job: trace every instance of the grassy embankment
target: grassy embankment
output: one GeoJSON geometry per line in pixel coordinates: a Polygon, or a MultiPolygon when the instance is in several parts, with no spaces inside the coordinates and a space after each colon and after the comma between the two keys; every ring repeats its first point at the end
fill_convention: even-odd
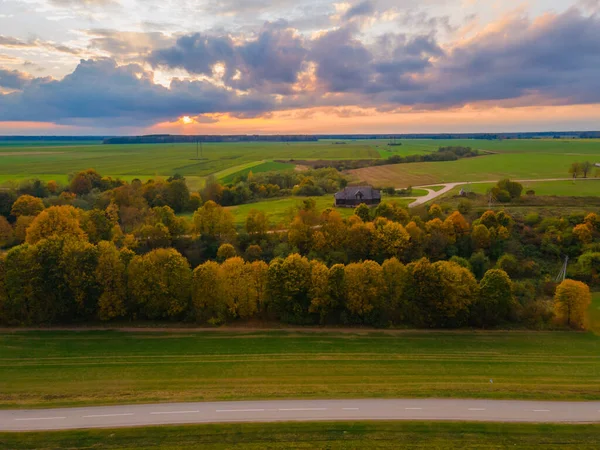
{"type": "Polygon", "coordinates": [[[369,422],[325,423],[238,424],[182,426],[103,430],[89,430],[33,433],[0,433],[0,447],[17,450],[40,448],[47,449],[139,449],[186,450],[197,449],[315,449],[395,449],[402,448],[435,450],[440,449],[498,449],[502,448],[521,449],[568,449],[588,450],[600,448],[600,425],[564,425],[431,422],[427,423],[411,422],[369,422]]]}
{"type": "Polygon", "coordinates": [[[600,337],[591,333],[545,332],[421,332],[417,331],[395,332],[300,332],[286,331],[221,330],[202,332],[186,331],[132,333],[92,331],[70,332],[49,331],[5,333],[0,335],[0,408],[150,402],[295,398],[378,398],[417,397],[568,399],[600,399],[600,337]]]}

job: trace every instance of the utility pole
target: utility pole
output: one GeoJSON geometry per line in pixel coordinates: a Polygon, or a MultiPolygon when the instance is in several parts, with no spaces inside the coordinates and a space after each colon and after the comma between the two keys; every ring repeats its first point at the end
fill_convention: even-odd
{"type": "Polygon", "coordinates": [[[559,283],[563,282],[566,279],[567,269],[569,259],[568,255],[567,255],[564,262],[562,267],[555,281],[559,283]]]}

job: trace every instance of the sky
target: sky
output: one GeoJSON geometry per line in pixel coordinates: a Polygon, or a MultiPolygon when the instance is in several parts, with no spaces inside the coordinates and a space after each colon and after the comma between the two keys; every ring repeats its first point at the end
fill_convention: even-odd
{"type": "Polygon", "coordinates": [[[277,134],[481,132],[600,130],[600,0],[276,0],[0,0],[0,135],[133,135],[155,133],[198,134],[277,134]]]}

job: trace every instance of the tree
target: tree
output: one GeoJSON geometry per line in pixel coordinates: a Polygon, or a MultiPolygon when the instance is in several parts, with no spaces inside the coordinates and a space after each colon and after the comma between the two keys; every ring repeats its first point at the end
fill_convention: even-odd
{"type": "Polygon", "coordinates": [[[480,326],[492,326],[508,320],[514,301],[512,293],[512,283],[508,275],[505,271],[497,269],[491,269],[486,272],[479,284],[479,294],[476,302],[473,306],[472,313],[472,318],[474,323],[480,326]]]}
{"type": "Polygon", "coordinates": [[[0,216],[4,216],[6,217],[10,215],[12,207],[16,199],[15,193],[11,190],[0,190],[0,216]]]}
{"type": "Polygon", "coordinates": [[[309,314],[310,302],[309,294],[311,279],[311,266],[309,260],[297,254],[293,254],[284,259],[278,258],[273,260],[269,266],[267,288],[271,306],[275,315],[284,322],[299,324],[306,324],[312,322],[312,318],[309,314]]]}
{"type": "Polygon", "coordinates": [[[177,179],[173,179],[167,183],[166,200],[167,204],[177,213],[180,213],[186,210],[190,197],[190,193],[186,181],[182,177],[177,179]]]}
{"type": "Polygon", "coordinates": [[[375,223],[375,236],[377,248],[382,259],[396,257],[402,257],[403,253],[407,250],[409,246],[410,236],[402,225],[396,222],[392,222],[382,218],[378,218],[375,223]]]}
{"type": "Polygon", "coordinates": [[[128,267],[128,290],[135,306],[141,317],[152,320],[159,319],[181,317],[183,312],[188,308],[190,292],[191,273],[188,261],[176,250],[171,248],[154,250],[144,255],[134,257],[128,267]]]}
{"type": "Polygon", "coordinates": [[[237,257],[237,253],[233,245],[229,244],[222,244],[219,248],[217,252],[217,259],[221,262],[223,262],[231,258],[237,257]]]}
{"type": "Polygon", "coordinates": [[[383,309],[385,319],[391,323],[396,324],[400,323],[403,318],[405,310],[404,299],[404,292],[406,285],[406,280],[407,274],[406,267],[396,258],[386,260],[382,265],[383,279],[384,282],[383,309]]]}
{"type": "Polygon", "coordinates": [[[259,239],[264,238],[267,234],[270,228],[269,221],[265,213],[255,209],[251,209],[246,218],[245,226],[246,232],[254,238],[259,239]]]}
{"type": "Polygon", "coordinates": [[[196,268],[193,273],[192,290],[192,298],[193,314],[197,322],[215,325],[219,325],[225,322],[227,313],[227,306],[222,300],[222,296],[220,292],[220,283],[218,282],[219,264],[213,261],[207,261],[196,268]]]}
{"type": "Polygon", "coordinates": [[[520,274],[520,263],[514,255],[506,253],[502,257],[498,259],[497,264],[497,268],[502,270],[508,274],[512,278],[518,278],[520,274]]]}
{"type": "Polygon", "coordinates": [[[309,294],[311,301],[309,312],[318,314],[320,319],[320,323],[324,325],[331,308],[331,300],[329,288],[329,270],[326,265],[319,261],[313,260],[311,263],[311,284],[309,294]]]}
{"type": "Polygon", "coordinates": [[[25,242],[27,230],[31,224],[35,220],[35,216],[19,216],[17,220],[14,225],[14,237],[17,243],[21,243],[25,242]]]}
{"type": "Polygon", "coordinates": [[[443,212],[441,208],[438,204],[434,204],[429,208],[428,213],[430,218],[433,219],[439,219],[443,216],[443,212]]]}
{"type": "Polygon", "coordinates": [[[58,236],[62,237],[71,236],[77,239],[88,239],[80,224],[80,211],[71,206],[66,205],[64,206],[53,206],[43,211],[32,221],[31,225],[27,228],[26,237],[27,243],[34,244],[41,240],[53,236],[58,236]]]}
{"type": "Polygon", "coordinates": [[[44,206],[43,201],[39,198],[28,195],[22,195],[16,200],[12,206],[11,213],[14,217],[27,216],[36,216],[44,210],[44,206]]]}
{"type": "Polygon", "coordinates": [[[583,173],[584,178],[587,178],[588,175],[594,166],[590,161],[585,161],[580,164],[581,170],[582,175],[583,173]]]}
{"type": "Polygon", "coordinates": [[[491,238],[489,229],[483,224],[479,224],[474,226],[471,235],[472,243],[475,250],[485,249],[489,247],[491,243],[491,238]]]}
{"type": "Polygon", "coordinates": [[[111,240],[111,233],[113,225],[105,211],[98,209],[93,209],[82,214],[80,223],[81,227],[88,237],[89,241],[93,243],[97,243],[104,240],[111,240]]]}
{"type": "Polygon", "coordinates": [[[269,267],[264,261],[255,261],[251,263],[247,263],[246,268],[248,272],[248,286],[254,296],[255,296],[257,308],[257,313],[261,314],[265,312],[268,299],[267,293],[268,271],[269,267]]]}
{"type": "Polygon", "coordinates": [[[354,263],[346,266],[344,276],[346,288],[346,295],[347,301],[346,306],[350,314],[361,323],[372,324],[380,322],[378,316],[381,312],[383,288],[384,284],[382,267],[374,261],[366,261],[362,263],[354,263]]]}
{"type": "Polygon", "coordinates": [[[501,191],[505,191],[509,193],[511,199],[519,198],[521,195],[524,187],[520,183],[511,181],[510,179],[502,179],[497,184],[497,188],[501,191]]]}
{"type": "Polygon", "coordinates": [[[258,309],[258,300],[256,292],[252,289],[253,285],[250,275],[249,267],[241,257],[233,257],[228,259],[219,267],[218,272],[219,292],[222,297],[221,301],[227,305],[227,312],[229,317],[247,319],[255,315],[258,309]]]}
{"type": "Polygon", "coordinates": [[[355,209],[354,214],[357,216],[364,222],[367,222],[371,220],[369,207],[366,204],[362,203],[355,209]]]}
{"type": "Polygon", "coordinates": [[[593,238],[593,229],[586,223],[576,225],[573,229],[573,233],[582,244],[588,244],[592,242],[593,238]]]}
{"type": "Polygon", "coordinates": [[[209,200],[200,208],[194,213],[193,220],[197,231],[202,235],[218,241],[231,241],[235,235],[235,228],[232,214],[221,206],[209,200]]]}
{"type": "Polygon", "coordinates": [[[0,248],[5,247],[11,244],[13,240],[13,230],[11,226],[7,220],[4,216],[0,216],[0,248]]]}
{"type": "Polygon", "coordinates": [[[250,245],[246,250],[245,254],[245,258],[248,262],[252,262],[261,260],[262,258],[263,252],[262,248],[258,245],[250,245]]]}
{"type": "Polygon", "coordinates": [[[102,179],[101,175],[97,173],[94,169],[87,169],[87,170],[79,172],[73,176],[70,183],[69,190],[77,195],[84,195],[90,193],[91,190],[95,188],[102,188],[102,179]]]}
{"type": "Polygon", "coordinates": [[[582,172],[582,168],[580,163],[576,162],[573,162],[569,168],[569,174],[571,174],[573,178],[577,178],[579,174],[583,173],[582,172]]]}
{"type": "Polygon", "coordinates": [[[98,316],[101,320],[106,321],[120,317],[124,317],[127,313],[126,302],[127,296],[126,273],[126,264],[122,255],[113,243],[104,241],[98,243],[97,247],[98,251],[98,261],[94,274],[100,289],[100,296],[98,300],[98,316]]]}
{"type": "Polygon", "coordinates": [[[591,301],[591,294],[588,286],[584,283],[569,279],[566,279],[557,287],[554,299],[554,309],[556,317],[559,323],[564,324],[573,328],[582,329],[586,328],[587,311],[591,301]]]}
{"type": "Polygon", "coordinates": [[[88,319],[97,315],[98,300],[100,295],[100,288],[95,273],[98,261],[98,250],[96,246],[86,241],[72,238],[68,238],[64,240],[63,251],[61,256],[60,267],[63,273],[71,295],[77,306],[78,317],[88,319]]]}

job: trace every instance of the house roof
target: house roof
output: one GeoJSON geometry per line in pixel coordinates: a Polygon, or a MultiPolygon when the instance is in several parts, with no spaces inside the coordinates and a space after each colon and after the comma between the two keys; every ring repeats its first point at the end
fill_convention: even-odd
{"type": "Polygon", "coordinates": [[[344,190],[339,192],[335,194],[335,198],[339,200],[346,199],[356,199],[360,192],[362,195],[362,199],[366,200],[371,199],[381,199],[381,194],[379,190],[374,189],[370,186],[347,186],[344,190]]]}

